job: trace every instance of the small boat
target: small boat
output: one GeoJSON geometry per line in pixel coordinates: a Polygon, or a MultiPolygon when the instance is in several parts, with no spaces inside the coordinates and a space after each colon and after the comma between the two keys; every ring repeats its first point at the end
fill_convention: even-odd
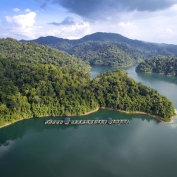
{"type": "Polygon", "coordinates": [[[101,120],[98,120],[97,123],[100,124],[101,124],[101,120]]]}
{"type": "Polygon", "coordinates": [[[79,119],[78,124],[82,124],[82,121],[80,120],[79,119]]]}
{"type": "Polygon", "coordinates": [[[54,120],[53,119],[52,124],[55,124],[57,122],[54,120]]]}
{"type": "Polygon", "coordinates": [[[63,120],[59,120],[61,121],[58,123],[63,124],[63,120]]]}
{"type": "Polygon", "coordinates": [[[59,124],[59,120],[58,121],[57,119],[56,124],[59,124]]]}
{"type": "Polygon", "coordinates": [[[104,124],[106,122],[103,120],[101,120],[101,124],[104,124]]]}
{"type": "Polygon", "coordinates": [[[75,124],[73,119],[71,122],[71,124],[75,124]]]}
{"type": "Polygon", "coordinates": [[[85,124],[85,120],[82,120],[82,124],[84,125],[85,124]]]}
{"type": "Polygon", "coordinates": [[[48,124],[52,124],[52,120],[48,120],[48,124]]]}
{"type": "Polygon", "coordinates": [[[93,124],[93,121],[91,120],[90,119],[89,124],[93,124]]]}

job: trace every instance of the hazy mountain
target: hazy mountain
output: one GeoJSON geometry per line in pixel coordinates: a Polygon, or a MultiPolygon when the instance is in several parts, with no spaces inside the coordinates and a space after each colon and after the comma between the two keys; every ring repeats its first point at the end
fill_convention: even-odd
{"type": "Polygon", "coordinates": [[[177,45],[162,44],[158,44],[129,39],[119,34],[111,33],[106,33],[98,32],[93,34],[85,36],[83,38],[75,40],[71,40],[49,36],[45,37],[41,37],[37,39],[29,41],[21,40],[21,42],[35,42],[39,44],[49,45],[50,47],[65,51],[72,55],[82,59],[90,62],[90,64],[116,66],[123,66],[132,64],[134,62],[138,62],[150,57],[159,55],[172,56],[177,56],[177,45]]]}

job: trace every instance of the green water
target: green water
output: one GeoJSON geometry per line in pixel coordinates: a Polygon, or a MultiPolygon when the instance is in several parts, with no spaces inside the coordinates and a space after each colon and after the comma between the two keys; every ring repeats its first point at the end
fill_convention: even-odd
{"type": "MultiPolygon", "coordinates": [[[[45,126],[44,121],[50,118],[38,118],[21,121],[7,127],[0,129],[0,177],[68,177],[72,176],[81,177],[149,177],[176,177],[177,173],[177,121],[176,117],[172,123],[160,123],[150,116],[144,115],[130,115],[108,110],[101,110],[93,114],[81,117],[75,117],[72,119],[104,119],[110,117],[114,119],[130,119],[130,125],[46,125],[45,126]]],[[[175,78],[152,74],[136,74],[134,67],[126,69],[128,74],[136,80],[154,88],[171,99],[177,108],[177,99],[176,95],[177,85],[175,78]]],[[[95,67],[91,70],[93,78],[100,72],[106,71],[109,67],[95,67]]],[[[57,117],[54,119],[62,119],[62,117],[57,117]]]]}

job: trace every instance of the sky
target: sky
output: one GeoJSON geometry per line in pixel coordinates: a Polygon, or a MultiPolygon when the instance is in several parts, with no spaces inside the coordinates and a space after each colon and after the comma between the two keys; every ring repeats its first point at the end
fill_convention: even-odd
{"type": "Polygon", "coordinates": [[[129,38],[150,42],[160,43],[177,44],[177,0],[0,0],[0,38],[4,38],[11,37],[19,40],[23,39],[28,40],[35,39],[42,36],[53,36],[70,39],[77,39],[89,34],[97,32],[106,32],[117,33],[129,38]]]}

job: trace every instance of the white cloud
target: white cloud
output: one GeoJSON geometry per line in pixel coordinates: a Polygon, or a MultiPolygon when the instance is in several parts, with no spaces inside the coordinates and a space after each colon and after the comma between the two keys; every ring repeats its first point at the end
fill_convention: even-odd
{"type": "Polygon", "coordinates": [[[39,35],[40,34],[40,30],[38,30],[42,27],[38,26],[35,26],[35,22],[36,14],[35,12],[28,12],[30,13],[20,15],[10,16],[6,16],[5,18],[7,23],[8,22],[11,26],[11,28],[5,32],[7,33],[3,34],[9,37],[13,37],[17,39],[20,38],[20,39],[22,38],[29,39],[34,38],[36,37],[36,33],[37,31],[39,35]]]}
{"type": "Polygon", "coordinates": [[[108,21],[112,19],[112,18],[113,17],[110,16],[106,17],[106,21],[107,19],[108,21]]]}
{"type": "Polygon", "coordinates": [[[41,36],[53,36],[71,39],[75,39],[83,37],[83,36],[91,33],[90,29],[90,25],[89,22],[84,21],[80,19],[76,20],[79,22],[73,23],[73,25],[67,26],[69,25],[58,26],[48,25],[46,21],[43,22],[46,23],[42,26],[39,26],[35,24],[36,15],[38,15],[34,12],[28,12],[30,13],[20,15],[10,16],[6,16],[5,18],[9,25],[11,25],[10,29],[6,30],[4,30],[3,35],[1,32],[1,36],[5,36],[14,38],[19,39],[33,39],[37,38],[41,36]]]}
{"type": "Polygon", "coordinates": [[[173,33],[173,31],[169,28],[167,28],[166,31],[168,33],[173,33]]]}
{"type": "Polygon", "coordinates": [[[145,40],[146,41],[158,42],[163,43],[172,43],[177,44],[176,40],[175,40],[177,36],[177,23],[175,23],[175,22],[177,18],[177,5],[175,5],[165,10],[158,11],[150,13],[138,13],[137,12],[136,17],[139,16],[139,17],[132,20],[135,22],[139,29],[139,33],[137,33],[136,38],[141,39],[141,38],[145,40]],[[146,34],[145,35],[145,36],[142,35],[146,34]]]}
{"type": "Polygon", "coordinates": [[[74,24],[70,26],[59,26],[54,28],[53,26],[48,26],[48,28],[45,28],[45,29],[42,33],[41,35],[43,36],[47,36],[51,35],[53,36],[65,38],[72,39],[77,39],[83,37],[85,35],[90,34],[90,24],[88,22],[82,21],[83,22],[79,22],[74,24]]]}
{"type": "Polygon", "coordinates": [[[88,21],[74,14],[71,15],[75,23],[69,26],[61,26],[48,25],[49,22],[58,20],[57,18],[61,15],[63,20],[65,13],[63,10],[61,13],[57,12],[58,15],[53,15],[55,12],[51,15],[46,13],[43,17],[44,14],[33,12],[29,9],[25,9],[25,13],[21,15],[11,16],[6,16],[5,18],[8,25],[2,21],[1,30],[1,36],[3,35],[12,37],[20,39],[29,39],[36,38],[42,36],[46,36],[51,35],[59,37],[67,38],[72,39],[83,37],[85,35],[100,31],[101,32],[109,32],[118,33],[132,39],[136,39],[151,42],[166,43],[170,43],[177,44],[177,23],[175,23],[177,16],[177,5],[174,5],[169,8],[164,10],[160,10],[151,12],[145,11],[122,11],[121,13],[117,11],[112,11],[112,13],[107,15],[106,20],[88,21]],[[37,21],[36,19],[37,14],[39,14],[37,21]],[[4,25],[7,25],[6,29],[5,29],[4,25]],[[2,33],[2,31],[6,31],[6,33],[2,33]]]}
{"type": "Polygon", "coordinates": [[[20,11],[20,9],[18,8],[13,8],[13,11],[16,12],[20,11]]]}
{"type": "Polygon", "coordinates": [[[175,23],[175,22],[177,18],[177,5],[173,5],[173,6],[165,10],[161,10],[152,12],[142,12],[138,11],[124,12],[118,13],[120,12],[114,12],[111,16],[112,18],[106,21],[100,20],[90,24],[90,29],[91,33],[99,31],[105,32],[109,32],[118,33],[132,39],[136,39],[145,41],[149,42],[168,43],[177,44],[176,37],[177,39],[177,23],[175,23]]]}
{"type": "Polygon", "coordinates": [[[5,17],[5,18],[8,23],[11,23],[12,22],[12,18],[8,16],[5,17]]]}
{"type": "Polygon", "coordinates": [[[32,10],[28,9],[25,9],[25,12],[30,12],[32,10]]]}
{"type": "Polygon", "coordinates": [[[130,22],[120,22],[118,25],[123,28],[137,28],[137,27],[134,23],[130,22]]]}
{"type": "Polygon", "coordinates": [[[72,29],[75,30],[82,29],[89,28],[89,26],[90,26],[88,22],[86,22],[82,21],[81,23],[77,23],[74,25],[72,25],[72,29]]]}
{"type": "Polygon", "coordinates": [[[30,27],[34,25],[35,21],[36,13],[34,12],[29,12],[28,14],[24,15],[19,15],[11,17],[10,16],[6,16],[5,18],[8,23],[13,23],[18,26],[22,28],[30,27]]]}

